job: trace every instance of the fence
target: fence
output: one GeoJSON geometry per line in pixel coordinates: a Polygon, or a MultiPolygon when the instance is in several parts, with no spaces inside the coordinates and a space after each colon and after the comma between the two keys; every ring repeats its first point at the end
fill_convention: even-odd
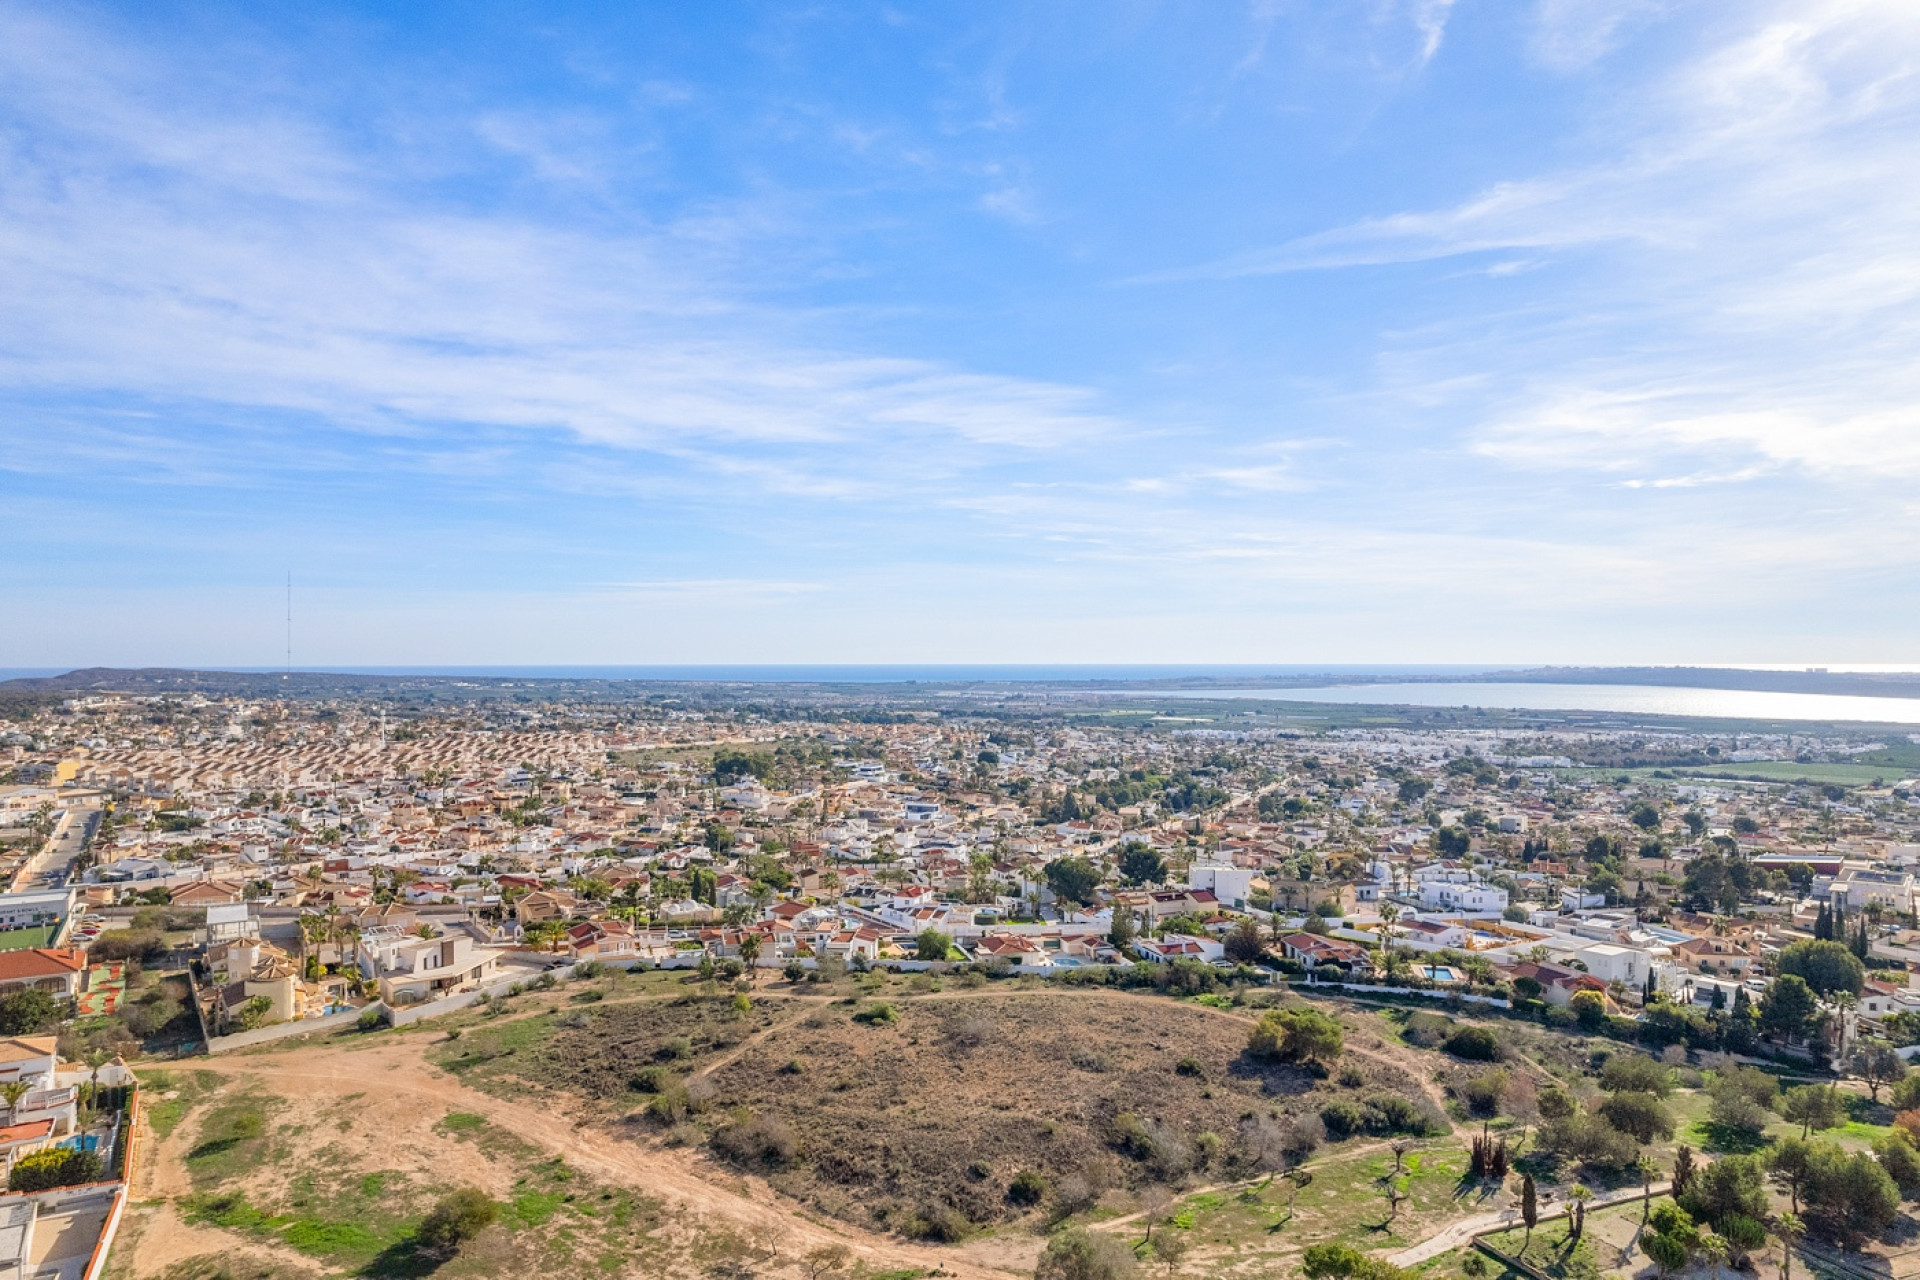
{"type": "Polygon", "coordinates": [[[1308,995],[1322,991],[1331,994],[1347,994],[1408,996],[1440,1000],[1458,1000],[1470,1003],[1480,1003],[1499,1008],[1511,1008],[1511,1001],[1505,998],[1475,994],[1449,989],[1434,988],[1430,989],[1365,985],[1346,983],[1292,983],[1289,988],[1296,994],[1308,995]]]}
{"type": "MultiPolygon", "coordinates": [[[[321,1017],[280,1023],[218,1037],[210,1037],[206,1042],[206,1051],[210,1056],[292,1037],[334,1030],[355,1024],[364,1011],[356,1008],[321,1017]]],[[[377,1002],[367,1007],[378,1010],[381,1006],[377,1002]]]]}

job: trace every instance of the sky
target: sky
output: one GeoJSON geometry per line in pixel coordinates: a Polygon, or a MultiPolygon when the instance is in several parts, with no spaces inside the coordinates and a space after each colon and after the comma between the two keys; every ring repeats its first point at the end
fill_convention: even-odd
{"type": "Polygon", "coordinates": [[[292,577],[294,665],[799,662],[1257,662],[1920,663],[1920,7],[1909,0],[1331,0],[730,4],[0,4],[0,666],[280,664],[292,577]]]}

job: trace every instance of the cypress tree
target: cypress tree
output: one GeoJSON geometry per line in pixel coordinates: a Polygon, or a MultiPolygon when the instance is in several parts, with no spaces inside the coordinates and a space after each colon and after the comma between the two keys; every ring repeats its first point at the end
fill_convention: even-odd
{"type": "Polygon", "coordinates": [[[1831,922],[1830,909],[1827,904],[1822,903],[1819,908],[1814,925],[1814,939],[1819,940],[1831,940],[1831,922]]]}

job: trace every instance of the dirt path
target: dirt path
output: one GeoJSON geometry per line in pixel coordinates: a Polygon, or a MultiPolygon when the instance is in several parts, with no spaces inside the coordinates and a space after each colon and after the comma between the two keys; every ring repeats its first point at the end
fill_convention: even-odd
{"type": "MultiPolygon", "coordinates": [[[[1428,1239],[1386,1256],[1388,1261],[1398,1267],[1411,1267],[1469,1242],[1474,1236],[1514,1225],[1518,1222],[1518,1207],[1511,1206],[1504,1209],[1470,1216],[1450,1224],[1428,1239]]],[[[1644,1189],[1630,1187],[1594,1196],[1588,1203],[1589,1212],[1610,1206],[1641,1199],[1646,1193],[1644,1189]]],[[[1545,1222],[1566,1216],[1568,1208],[1564,1205],[1539,1215],[1538,1221],[1545,1222]]],[[[1667,1194],[1670,1183],[1654,1183],[1651,1194],[1657,1196],[1667,1194]]]]}
{"type": "Polygon", "coordinates": [[[846,1243],[859,1259],[880,1270],[917,1266],[969,1280],[1005,1280],[1006,1272],[974,1263],[962,1252],[915,1245],[837,1224],[831,1227],[812,1221],[762,1182],[728,1175],[737,1191],[702,1176],[689,1154],[621,1140],[592,1125],[539,1105],[523,1105],[480,1092],[418,1059],[416,1045],[400,1043],[350,1054],[323,1048],[293,1060],[283,1057],[236,1057],[211,1060],[207,1069],[289,1089],[345,1094],[370,1088],[415,1097],[434,1108],[472,1112],[525,1141],[565,1157],[571,1165],[598,1178],[666,1200],[693,1219],[727,1225],[749,1238],[774,1240],[791,1259],[821,1244],[846,1243]]]}

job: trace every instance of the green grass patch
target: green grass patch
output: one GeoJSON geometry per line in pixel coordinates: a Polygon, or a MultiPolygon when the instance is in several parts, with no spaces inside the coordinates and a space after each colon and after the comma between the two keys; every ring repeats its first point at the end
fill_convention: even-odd
{"type": "Polygon", "coordinates": [[[299,1251],[318,1256],[361,1255],[377,1252],[386,1243],[372,1231],[357,1223],[300,1219],[286,1226],[282,1234],[287,1243],[299,1251]]]}
{"type": "Polygon", "coordinates": [[[517,1192],[510,1202],[508,1215],[511,1221],[522,1227],[539,1227],[545,1225],[566,1202],[567,1194],[563,1192],[530,1190],[517,1192]]]}
{"type": "Polygon", "coordinates": [[[485,1117],[475,1113],[463,1112],[451,1112],[435,1125],[436,1130],[449,1134],[474,1132],[485,1128],[488,1123],[485,1117]]]}
{"type": "Polygon", "coordinates": [[[199,1140],[186,1157],[185,1164],[195,1186],[213,1185],[256,1169],[267,1157],[266,1131],[268,1114],[266,1100],[254,1095],[244,1095],[217,1102],[207,1113],[198,1136],[199,1140]]]}
{"type": "Polygon", "coordinates": [[[0,951],[12,951],[33,948],[43,948],[49,946],[53,933],[53,926],[37,926],[26,928],[7,930],[0,930],[0,951]]]}
{"type": "Polygon", "coordinates": [[[1530,1244],[1524,1229],[1494,1233],[1484,1237],[1489,1244],[1533,1267],[1554,1280],[1599,1280],[1600,1273],[1591,1230],[1577,1242],[1571,1242],[1568,1221],[1563,1218],[1542,1224],[1532,1232],[1530,1244]]]}
{"type": "Polygon", "coordinates": [[[250,1230],[264,1228],[272,1219],[268,1214],[249,1203],[243,1194],[235,1193],[221,1196],[195,1195],[184,1198],[182,1202],[183,1215],[189,1223],[206,1224],[234,1230],[250,1230]]]}

